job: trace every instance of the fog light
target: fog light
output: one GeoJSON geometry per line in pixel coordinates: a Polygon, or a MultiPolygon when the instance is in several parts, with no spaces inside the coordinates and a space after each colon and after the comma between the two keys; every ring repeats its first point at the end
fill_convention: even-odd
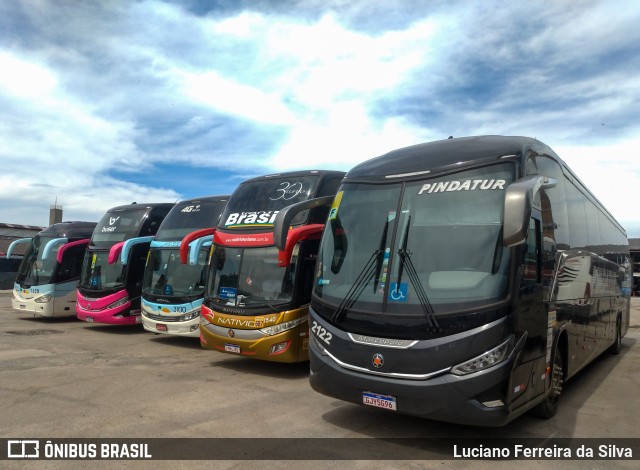
{"type": "Polygon", "coordinates": [[[197,325],[191,325],[190,330],[190,332],[194,332],[194,331],[198,330],[199,326],[199,325],[195,324],[197,325]]]}
{"type": "Polygon", "coordinates": [[[490,401],[487,401],[482,403],[485,407],[492,408],[504,406],[504,402],[501,400],[494,400],[490,401]]]}
{"type": "Polygon", "coordinates": [[[271,347],[269,353],[271,355],[279,354],[285,352],[288,348],[290,344],[290,341],[285,341],[287,342],[278,343],[272,346],[271,347]]]}

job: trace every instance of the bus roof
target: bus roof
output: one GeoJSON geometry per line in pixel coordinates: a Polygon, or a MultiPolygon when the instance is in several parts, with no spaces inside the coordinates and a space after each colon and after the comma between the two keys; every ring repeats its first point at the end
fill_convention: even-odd
{"type": "Polygon", "coordinates": [[[312,176],[337,176],[341,177],[345,175],[345,172],[341,171],[325,170],[301,170],[297,171],[294,171],[270,174],[256,177],[248,179],[239,184],[243,185],[254,182],[266,180],[274,178],[283,177],[312,176]]]}
{"type": "Polygon", "coordinates": [[[74,221],[67,221],[51,225],[40,232],[37,235],[48,236],[52,236],[58,238],[66,238],[70,239],[79,238],[90,238],[94,229],[97,224],[96,222],[74,221]]]}
{"type": "Polygon", "coordinates": [[[128,211],[146,209],[152,209],[160,207],[166,207],[170,208],[174,206],[174,203],[132,203],[132,204],[117,206],[111,208],[106,212],[128,211]]]}
{"type": "Polygon", "coordinates": [[[445,171],[453,165],[498,159],[506,156],[525,155],[531,150],[538,154],[543,153],[551,156],[561,161],[552,149],[538,140],[532,138],[519,136],[500,136],[495,135],[452,138],[419,144],[395,150],[357,165],[347,173],[346,180],[363,179],[383,180],[396,177],[409,176],[413,173],[445,171]]]}
{"type": "Polygon", "coordinates": [[[218,195],[214,196],[206,196],[198,197],[190,199],[181,200],[176,203],[176,205],[183,205],[192,204],[200,202],[222,202],[227,201],[230,197],[230,195],[218,195]]]}
{"type": "Polygon", "coordinates": [[[217,196],[208,196],[182,200],[176,203],[163,220],[156,235],[156,240],[161,241],[180,240],[189,233],[199,229],[214,227],[218,225],[218,220],[231,195],[219,195],[217,196]]]}

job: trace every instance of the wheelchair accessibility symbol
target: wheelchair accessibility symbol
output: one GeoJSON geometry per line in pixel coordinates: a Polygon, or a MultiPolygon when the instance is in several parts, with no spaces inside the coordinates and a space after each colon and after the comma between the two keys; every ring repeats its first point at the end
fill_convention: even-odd
{"type": "Polygon", "coordinates": [[[388,300],[396,302],[407,302],[408,284],[406,283],[402,283],[398,286],[394,281],[390,285],[389,296],[388,300]]]}

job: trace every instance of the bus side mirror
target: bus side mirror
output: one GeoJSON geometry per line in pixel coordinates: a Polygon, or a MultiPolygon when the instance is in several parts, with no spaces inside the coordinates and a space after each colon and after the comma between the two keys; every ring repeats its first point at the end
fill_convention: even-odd
{"type": "Polygon", "coordinates": [[[193,241],[203,237],[215,234],[217,228],[206,228],[204,229],[197,230],[186,235],[181,241],[179,250],[180,260],[182,264],[187,264],[189,258],[190,250],[190,245],[193,241]]]}
{"type": "Polygon", "coordinates": [[[543,176],[535,175],[531,175],[516,181],[509,185],[506,190],[504,205],[504,220],[503,243],[506,247],[516,246],[525,242],[527,236],[531,214],[532,203],[540,189],[546,189],[554,187],[556,183],[554,179],[543,176]]]}
{"type": "Polygon", "coordinates": [[[333,203],[334,196],[326,196],[300,202],[286,207],[278,212],[274,221],[273,236],[275,246],[281,251],[285,251],[290,224],[297,214],[305,210],[311,209],[322,206],[329,206],[333,203]]]}

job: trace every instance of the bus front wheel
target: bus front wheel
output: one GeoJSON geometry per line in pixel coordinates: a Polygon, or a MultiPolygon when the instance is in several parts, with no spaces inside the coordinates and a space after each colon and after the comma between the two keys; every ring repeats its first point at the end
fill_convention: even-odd
{"type": "Polygon", "coordinates": [[[559,406],[560,396],[562,392],[563,382],[563,361],[562,350],[559,343],[554,354],[553,367],[551,374],[551,379],[550,390],[543,401],[532,409],[532,414],[540,418],[549,419],[555,415],[559,406]]]}

